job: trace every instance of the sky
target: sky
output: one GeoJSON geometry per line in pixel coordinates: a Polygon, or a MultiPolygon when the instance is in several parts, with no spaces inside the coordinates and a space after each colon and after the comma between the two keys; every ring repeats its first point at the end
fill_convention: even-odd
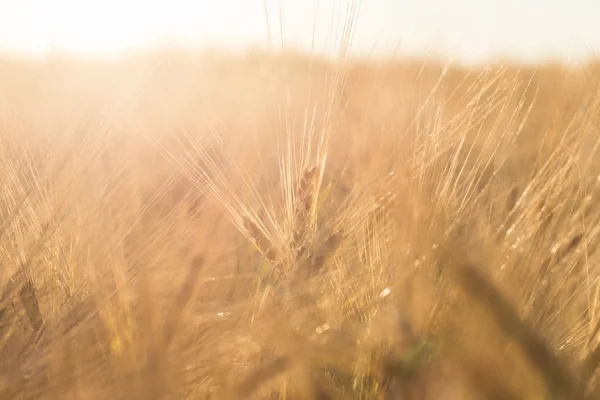
{"type": "MultiPolygon", "coordinates": [[[[342,30],[349,2],[358,0],[39,0],[0,0],[0,52],[27,54],[36,56],[58,52],[80,55],[114,55],[133,50],[145,49],[157,45],[176,44],[192,48],[217,47],[232,49],[243,49],[268,46],[268,25],[275,46],[284,45],[320,53],[332,48],[328,45],[342,30]],[[285,35],[280,34],[282,24],[285,35]]],[[[507,56],[525,61],[554,58],[576,61],[600,52],[600,0],[361,0],[351,50],[354,55],[387,55],[392,53],[419,56],[436,55],[459,61],[476,62],[507,56]]]]}

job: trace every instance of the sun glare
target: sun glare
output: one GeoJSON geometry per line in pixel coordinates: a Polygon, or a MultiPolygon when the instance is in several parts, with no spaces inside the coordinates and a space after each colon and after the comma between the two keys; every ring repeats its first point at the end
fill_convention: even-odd
{"type": "Polygon", "coordinates": [[[352,49],[356,52],[383,52],[387,54],[399,50],[406,54],[435,54],[473,60],[510,55],[525,59],[544,57],[584,57],[600,49],[600,32],[597,28],[598,2],[590,0],[561,1],[557,0],[531,0],[527,2],[483,0],[425,0],[418,2],[394,0],[174,0],[168,1],[112,0],[97,1],[85,0],[21,0],[17,1],[0,1],[0,52],[17,52],[41,55],[54,52],[85,54],[117,54],[127,51],[165,45],[230,48],[267,46],[269,34],[274,45],[292,46],[319,52],[323,50],[331,52],[332,43],[339,39],[351,3],[360,3],[359,20],[355,28],[352,49]]]}
{"type": "Polygon", "coordinates": [[[0,48],[36,54],[55,51],[83,54],[113,54],[169,42],[185,45],[191,43],[202,45],[234,44],[241,39],[254,41],[265,37],[265,24],[259,2],[232,0],[202,0],[196,1],[178,0],[157,2],[138,0],[110,0],[98,1],[58,0],[50,2],[34,0],[23,0],[0,5],[0,48]]]}

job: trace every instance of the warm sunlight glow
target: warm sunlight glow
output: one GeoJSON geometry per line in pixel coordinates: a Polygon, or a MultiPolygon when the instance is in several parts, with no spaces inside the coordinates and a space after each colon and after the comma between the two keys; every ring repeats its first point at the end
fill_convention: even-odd
{"type": "MultiPolygon", "coordinates": [[[[320,51],[328,48],[333,32],[340,32],[349,0],[218,0],[175,0],[169,1],[109,0],[100,1],[78,0],[21,0],[0,2],[0,50],[40,54],[57,51],[81,54],[111,54],[158,45],[174,44],[198,47],[220,47],[235,48],[267,45],[267,31],[265,4],[268,11],[274,45],[281,45],[280,26],[284,27],[286,44],[320,51]],[[280,25],[280,15],[285,17],[280,25]]],[[[401,0],[361,0],[359,21],[354,38],[354,50],[369,53],[376,51],[387,53],[398,50],[408,53],[435,53],[475,60],[483,57],[512,55],[530,59],[538,57],[582,57],[600,49],[600,31],[597,27],[597,17],[600,13],[600,3],[593,0],[531,0],[527,1],[463,0],[446,1],[442,0],[407,1],[401,0]]]]}
{"type": "Polygon", "coordinates": [[[108,0],[100,1],[58,0],[50,2],[34,0],[23,0],[0,5],[0,29],[1,45],[9,50],[42,53],[49,51],[63,51],[87,54],[100,53],[115,53],[169,42],[207,44],[234,44],[238,39],[251,40],[265,36],[264,18],[259,3],[251,1],[225,0],[212,1],[202,0],[198,1],[178,0],[157,2],[138,0],[108,0]]]}

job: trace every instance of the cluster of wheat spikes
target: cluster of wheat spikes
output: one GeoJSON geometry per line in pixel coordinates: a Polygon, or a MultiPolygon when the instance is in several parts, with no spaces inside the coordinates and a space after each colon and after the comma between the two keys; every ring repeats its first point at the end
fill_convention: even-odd
{"type": "MultiPolygon", "coordinates": [[[[280,179],[276,184],[258,186],[247,170],[244,154],[234,154],[236,146],[219,135],[202,144],[188,134],[180,149],[159,141],[158,147],[202,193],[217,206],[260,255],[244,266],[252,271],[254,291],[229,304],[228,313],[241,315],[236,332],[258,348],[252,366],[240,369],[247,375],[236,383],[227,380],[216,383],[217,398],[271,397],[292,398],[435,398],[525,398],[550,396],[554,398],[594,398],[591,382],[597,366],[598,351],[589,346],[595,341],[597,321],[590,307],[591,287],[597,287],[597,272],[591,268],[598,215],[593,203],[599,185],[593,174],[576,175],[581,168],[593,171],[598,142],[587,153],[582,151],[589,115],[570,121],[548,155],[540,155],[534,164],[525,164],[516,150],[529,138],[524,130],[534,103],[501,71],[485,71],[468,86],[461,98],[467,111],[437,122],[438,109],[428,116],[430,125],[421,128],[410,138],[413,153],[404,157],[401,148],[385,154],[365,185],[357,180],[349,191],[340,190],[337,178],[327,174],[329,114],[317,142],[316,166],[310,167],[313,125],[300,134],[301,146],[297,155],[296,133],[286,130],[277,154],[280,179]],[[556,356],[556,349],[572,342],[588,343],[575,345],[584,361],[556,356]],[[510,301],[495,287],[515,285],[510,301]],[[520,179],[510,176],[515,165],[526,169],[520,179]],[[564,196],[579,189],[583,199],[564,196]],[[411,312],[426,314],[425,321],[410,316],[411,312]],[[569,327],[555,322],[564,315],[569,327]],[[586,233],[582,233],[581,221],[586,221],[586,233]],[[531,325],[544,328],[538,333],[531,325]],[[522,377],[510,376],[518,370],[522,377]]],[[[410,133],[422,116],[420,110],[406,129],[410,133]]],[[[435,93],[447,74],[444,68],[431,93],[435,93]]],[[[594,96],[585,106],[593,110],[598,101],[594,96]]],[[[462,81],[449,97],[462,90],[462,81]]],[[[525,93],[532,83],[525,80],[525,93]]]]}
{"type": "MultiPolygon", "coordinates": [[[[0,63],[0,255],[2,259],[0,307],[0,399],[374,399],[591,399],[600,398],[600,267],[600,162],[598,73],[548,66],[532,69],[504,66],[464,69],[418,62],[371,63],[329,62],[289,54],[197,59],[172,54],[158,61],[135,58],[118,63],[0,63]]],[[[346,54],[355,19],[349,18],[344,27],[341,55],[346,54]]]]}

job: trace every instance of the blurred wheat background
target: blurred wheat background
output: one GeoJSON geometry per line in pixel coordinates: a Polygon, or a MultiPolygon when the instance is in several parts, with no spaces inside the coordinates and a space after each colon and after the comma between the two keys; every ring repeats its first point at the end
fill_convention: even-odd
{"type": "MultiPolygon", "coordinates": [[[[0,69],[0,399],[600,399],[596,368],[600,362],[600,136],[600,66],[592,62],[575,67],[549,63],[526,67],[507,62],[467,68],[428,60],[360,61],[341,56],[333,60],[291,52],[202,53],[159,51],[113,61],[53,59],[30,61],[3,58],[0,69]]],[[[350,25],[341,45],[352,39],[350,25]]]]}

